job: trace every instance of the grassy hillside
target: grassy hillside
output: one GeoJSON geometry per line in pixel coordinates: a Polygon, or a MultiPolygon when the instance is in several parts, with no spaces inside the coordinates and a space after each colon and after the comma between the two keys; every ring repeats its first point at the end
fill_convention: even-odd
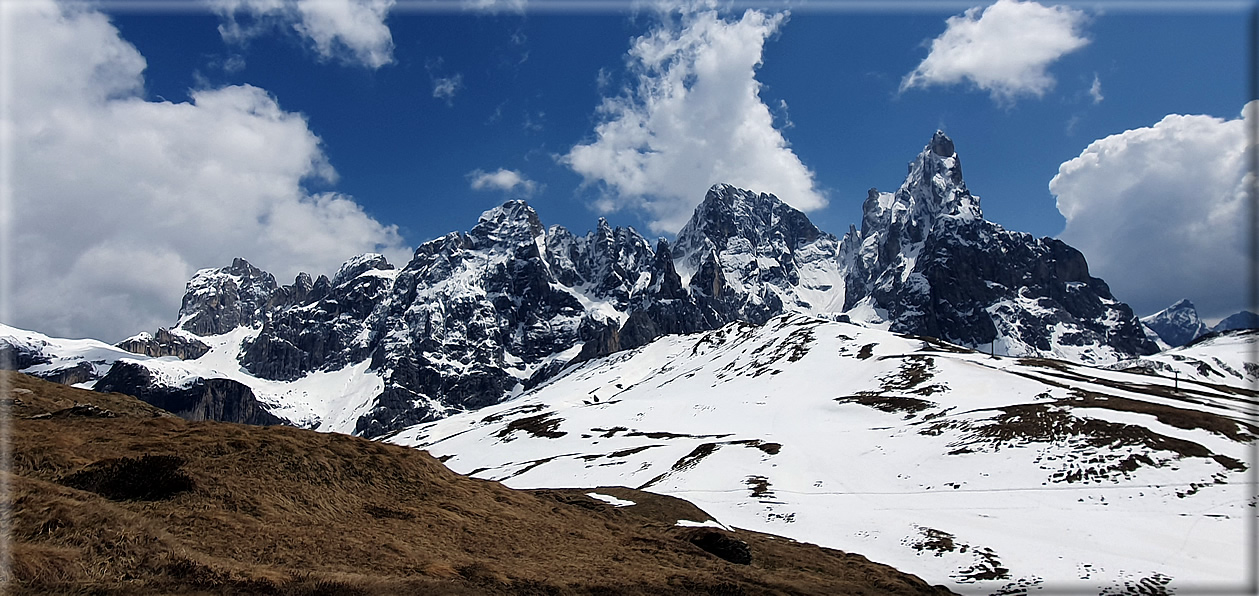
{"type": "Polygon", "coordinates": [[[637,504],[618,508],[576,490],[520,491],[454,474],[426,453],[348,436],[295,429],[183,421],[126,396],[87,392],[6,372],[9,387],[3,400],[11,440],[12,466],[4,477],[9,490],[3,503],[11,533],[7,586],[12,593],[139,594],[151,593],[340,594],[928,594],[944,591],[864,557],[741,530],[733,532],[676,526],[678,519],[704,520],[707,516],[686,501],[620,488],[597,490],[637,504]],[[729,538],[746,542],[751,564],[731,563],[696,546],[729,538]],[[113,415],[78,406],[91,403],[113,415]]]}

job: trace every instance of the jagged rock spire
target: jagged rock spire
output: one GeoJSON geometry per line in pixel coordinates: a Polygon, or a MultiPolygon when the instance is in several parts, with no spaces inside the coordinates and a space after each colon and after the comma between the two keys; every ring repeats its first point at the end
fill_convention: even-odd
{"type": "Polygon", "coordinates": [[[971,220],[983,219],[979,198],[969,192],[963,179],[960,158],[951,139],[941,131],[937,130],[930,141],[915,159],[908,164],[908,174],[896,193],[880,193],[872,188],[863,206],[862,232],[867,235],[875,228],[900,227],[907,233],[903,235],[908,241],[919,241],[940,217],[950,217],[971,220]]]}

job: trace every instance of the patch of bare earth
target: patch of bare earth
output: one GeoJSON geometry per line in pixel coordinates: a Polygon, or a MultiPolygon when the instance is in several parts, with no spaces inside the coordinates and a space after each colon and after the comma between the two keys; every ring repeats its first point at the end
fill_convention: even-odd
{"type": "MultiPolygon", "coordinates": [[[[364,595],[407,594],[932,594],[946,591],[864,557],[751,532],[676,527],[677,520],[707,516],[687,502],[623,488],[597,490],[637,504],[620,508],[568,491],[517,491],[495,483],[456,475],[424,452],[348,436],[281,427],[256,427],[210,422],[190,422],[164,415],[125,396],[93,394],[6,373],[14,382],[2,409],[9,420],[13,464],[5,479],[10,489],[0,510],[10,531],[12,563],[0,578],[9,594],[187,594],[364,595]],[[117,414],[112,417],[83,416],[31,419],[35,415],[76,405],[89,402],[117,414]],[[749,565],[727,560],[732,545],[751,554],[749,565]]],[[[518,430],[552,432],[542,419],[536,428],[518,430]]]]}

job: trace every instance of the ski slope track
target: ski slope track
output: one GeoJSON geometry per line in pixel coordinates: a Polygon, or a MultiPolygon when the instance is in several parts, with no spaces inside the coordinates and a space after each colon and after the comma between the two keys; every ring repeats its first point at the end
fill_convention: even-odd
{"type": "Polygon", "coordinates": [[[689,499],[728,526],[766,532],[861,554],[964,593],[1001,594],[1064,590],[1097,593],[1243,590],[1251,561],[1248,537],[1257,510],[1252,471],[1259,393],[1243,386],[1165,375],[1156,370],[1112,371],[1051,359],[997,357],[935,340],[793,314],[776,317],[763,327],[736,322],[710,332],[661,338],[648,345],[581,364],[509,402],[399,431],[386,440],[427,450],[455,471],[521,488],[627,486],[689,499]]]}

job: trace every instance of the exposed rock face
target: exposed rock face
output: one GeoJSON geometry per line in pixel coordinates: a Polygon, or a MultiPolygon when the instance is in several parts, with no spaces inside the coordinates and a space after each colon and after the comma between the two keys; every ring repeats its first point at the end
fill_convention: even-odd
{"type": "Polygon", "coordinates": [[[242,383],[227,379],[198,379],[187,386],[167,387],[156,381],[149,369],[144,366],[126,360],[115,363],[108,374],[96,383],[95,390],[101,392],[117,392],[134,396],[152,405],[166,410],[186,419],[195,421],[208,420],[257,425],[283,424],[282,420],[267,412],[255,398],[251,389],[242,383]]]}
{"type": "Polygon", "coordinates": [[[285,381],[297,379],[314,370],[338,368],[370,358],[369,337],[364,334],[365,323],[389,291],[397,272],[382,255],[369,253],[347,261],[331,281],[322,275],[313,285],[308,274],[299,274],[293,285],[277,288],[271,297],[261,333],[243,347],[240,360],[245,369],[262,378],[285,381]]]}
{"type": "Polygon", "coordinates": [[[1200,336],[1205,334],[1210,330],[1201,321],[1194,305],[1188,299],[1183,299],[1165,309],[1154,314],[1140,319],[1141,323],[1161,340],[1169,346],[1174,347],[1184,346],[1200,336]]]}
{"type": "Polygon", "coordinates": [[[21,370],[33,366],[50,362],[51,358],[44,354],[37,346],[11,341],[0,338],[0,369],[7,370],[21,370]]]}
{"type": "Polygon", "coordinates": [[[173,333],[165,328],[159,328],[155,334],[144,332],[123,340],[115,345],[120,348],[138,354],[142,354],[154,357],[174,356],[183,360],[197,359],[209,351],[209,346],[203,342],[186,334],[173,333]]]}
{"type": "Polygon", "coordinates": [[[275,279],[271,274],[256,268],[243,259],[237,257],[229,268],[200,270],[188,283],[180,311],[179,328],[204,336],[222,334],[241,326],[252,326],[265,320],[269,300],[277,287],[275,279]]]}
{"type": "Polygon", "coordinates": [[[96,369],[91,363],[85,362],[81,362],[72,366],[39,372],[31,372],[32,375],[43,379],[52,382],[69,385],[73,385],[88,382],[98,378],[98,374],[96,369]]]}
{"type": "Polygon", "coordinates": [[[1104,281],[1090,276],[1083,254],[1058,240],[1009,231],[983,219],[979,198],[970,194],[962,178],[960,160],[950,139],[939,131],[910,167],[906,180],[895,193],[881,193],[872,188],[864,204],[862,230],[850,230],[843,242],[857,247],[847,277],[844,310],[883,312],[893,331],[936,337],[955,343],[1012,355],[1048,355],[1092,363],[1112,362],[1124,356],[1153,353],[1158,348],[1146,338],[1130,308],[1113,297],[1104,281]]]}
{"type": "Polygon", "coordinates": [[[725,322],[741,320],[759,324],[784,311],[821,315],[839,311],[843,303],[844,291],[838,241],[833,235],[822,232],[801,212],[780,201],[776,196],[719,184],[712,187],[689,221],[679,233],[674,254],[684,275],[689,277],[691,291],[708,297],[725,322]]]}

